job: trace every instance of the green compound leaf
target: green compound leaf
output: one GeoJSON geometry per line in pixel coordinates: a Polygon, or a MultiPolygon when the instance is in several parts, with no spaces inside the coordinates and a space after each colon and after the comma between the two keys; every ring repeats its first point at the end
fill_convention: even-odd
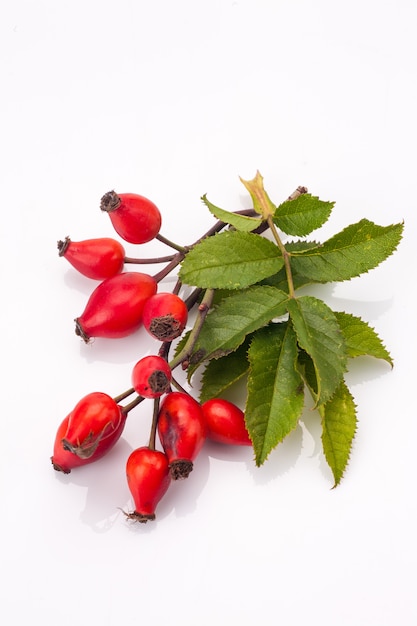
{"type": "Polygon", "coordinates": [[[339,324],[341,331],[345,338],[347,353],[347,357],[370,356],[385,360],[393,367],[393,361],[389,353],[383,344],[380,338],[372,327],[366,322],[359,317],[343,312],[334,312],[339,324]]]}
{"type": "Polygon", "coordinates": [[[180,280],[186,284],[203,288],[242,289],[278,272],[283,266],[283,259],[276,245],[264,237],[251,233],[232,231],[227,231],[203,240],[188,252],[182,264],[179,274],[180,280]]]}
{"type": "Polygon", "coordinates": [[[232,225],[236,230],[244,232],[250,232],[259,227],[262,222],[261,218],[257,218],[241,215],[224,210],[214,205],[207,199],[205,194],[201,199],[213,215],[224,223],[232,225]]]}
{"type": "Polygon", "coordinates": [[[243,344],[233,352],[223,357],[209,361],[203,373],[201,381],[200,402],[204,402],[212,398],[220,397],[231,387],[240,380],[248,373],[249,365],[247,354],[249,346],[250,338],[247,338],[243,344]]]}
{"type": "Polygon", "coordinates": [[[332,471],[334,478],[334,488],[340,483],[349,460],[352,444],[355,434],[357,425],[356,406],[352,396],[344,381],[342,381],[330,401],[319,407],[319,411],[322,421],[322,442],[324,454],[327,462],[332,471]]]}
{"type": "Polygon", "coordinates": [[[318,387],[317,380],[316,371],[314,365],[314,363],[311,358],[304,350],[299,347],[298,361],[297,365],[299,371],[313,398],[316,403],[317,399],[318,387]]]}
{"type": "Polygon", "coordinates": [[[296,427],[304,406],[304,388],[302,379],[296,368],[297,354],[297,344],[296,337],[291,325],[286,322],[271,325],[257,332],[254,336],[248,353],[250,365],[248,381],[248,394],[245,412],[246,425],[251,437],[255,453],[255,461],[257,466],[262,465],[272,450],[296,427]]]}
{"type": "Polygon", "coordinates": [[[332,310],[322,301],[311,296],[302,296],[296,299],[288,299],[288,310],[300,347],[312,358],[317,382],[317,405],[327,402],[331,397],[339,385],[346,370],[347,359],[345,342],[336,317],[332,310]]]}
{"type": "MultiPolygon", "coordinates": [[[[289,290],[287,277],[285,268],[281,268],[281,270],[275,274],[261,281],[261,284],[267,284],[287,292],[289,290]]],[[[285,244],[286,250],[290,253],[293,251],[304,251],[318,246],[318,243],[314,241],[303,241],[299,240],[297,241],[288,242],[285,244]]],[[[294,289],[296,290],[304,286],[315,282],[310,277],[306,277],[298,273],[294,267],[292,267],[292,276],[294,289]]]]}
{"type": "Polygon", "coordinates": [[[286,312],[287,294],[273,287],[267,286],[255,285],[247,289],[236,292],[222,300],[207,316],[191,356],[188,371],[188,377],[190,378],[199,365],[205,361],[221,357],[237,349],[244,341],[247,335],[264,326],[276,317],[283,316],[286,312]]]}
{"type": "Polygon", "coordinates": [[[372,269],[377,266],[394,252],[402,237],[403,227],[401,223],[384,227],[377,225],[367,219],[363,219],[357,223],[349,226],[339,233],[319,246],[303,251],[292,251],[291,256],[291,266],[302,276],[309,277],[315,282],[328,282],[348,280],[372,269]]]}
{"type": "Polygon", "coordinates": [[[328,219],[330,215],[335,203],[323,201],[316,197],[309,194],[303,194],[293,200],[288,200],[278,206],[273,219],[278,228],[288,235],[305,236],[322,226],[328,219]]]}

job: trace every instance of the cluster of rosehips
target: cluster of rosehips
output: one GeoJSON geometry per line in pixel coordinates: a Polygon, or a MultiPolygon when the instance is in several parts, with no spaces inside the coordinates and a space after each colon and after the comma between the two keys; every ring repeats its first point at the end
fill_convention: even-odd
{"type": "MultiPolygon", "coordinates": [[[[136,508],[127,518],[142,522],[154,519],[156,506],[167,490],[171,481],[188,477],[193,467],[193,463],[207,438],[222,443],[238,445],[251,445],[242,410],[227,400],[214,398],[201,404],[175,381],[172,370],[182,362],[178,359],[168,362],[168,353],[171,342],[182,334],[187,324],[189,310],[198,300],[194,296],[185,301],[178,294],[178,284],[172,293],[158,292],[158,282],[183,258],[185,248],[175,256],[160,257],[157,261],[168,261],[167,268],[155,276],[133,271],[122,271],[125,264],[145,261],[126,257],[124,247],[111,237],[74,242],[68,238],[58,242],[59,255],[65,257],[82,275],[101,281],[90,296],[82,314],[75,319],[75,331],[87,344],[93,337],[116,338],[128,336],[142,326],[160,343],[158,353],[141,358],[132,369],[131,388],[114,398],[102,392],[93,392],[82,398],[62,422],[57,431],[51,460],[55,470],[67,473],[77,467],[96,461],[105,455],[116,443],[122,434],[129,412],[145,398],[154,401],[152,426],[148,444],[134,450],[127,459],[126,472],[128,484],[136,508]],[[120,403],[136,391],[135,400],[124,406],[120,403]],[[156,448],[157,433],[162,450],[156,448]]],[[[168,242],[159,233],[161,225],[161,213],[150,200],[135,194],[117,194],[113,191],[103,195],[100,208],[108,213],[115,230],[127,243],[142,244],[156,238],[168,242]]]]}

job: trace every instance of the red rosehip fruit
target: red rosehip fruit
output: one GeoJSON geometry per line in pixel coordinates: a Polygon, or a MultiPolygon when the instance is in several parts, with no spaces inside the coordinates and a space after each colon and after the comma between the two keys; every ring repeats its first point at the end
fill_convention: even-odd
{"type": "Polygon", "coordinates": [[[149,298],[144,307],[143,314],[143,326],[153,337],[160,341],[171,341],[181,335],[186,325],[188,317],[188,310],[184,301],[177,294],[160,292],[149,298]]]}
{"type": "Polygon", "coordinates": [[[62,440],[62,445],[64,449],[82,458],[89,458],[95,453],[100,442],[113,434],[114,431],[119,429],[121,425],[125,420],[125,416],[122,407],[117,404],[113,398],[102,392],[92,392],[83,397],[76,405],[69,416],[68,427],[66,432],[62,440]]]}
{"type": "Polygon", "coordinates": [[[61,423],[56,434],[51,461],[55,470],[68,474],[73,469],[91,462],[92,458],[84,459],[69,451],[64,449],[62,445],[62,441],[67,431],[69,419],[70,415],[67,415],[61,423]]]}
{"type": "Polygon", "coordinates": [[[126,241],[135,244],[142,244],[150,241],[155,238],[159,232],[161,225],[161,215],[159,210],[155,204],[148,199],[140,195],[130,193],[120,194],[110,191],[101,198],[100,209],[108,213],[115,231],[126,241]]]}
{"type": "Polygon", "coordinates": [[[134,512],[127,514],[127,517],[135,521],[142,523],[155,519],[155,511],[158,504],[167,491],[171,481],[169,470],[168,457],[162,452],[146,447],[141,447],[133,451],[127,459],[126,468],[126,475],[129,489],[133,498],[135,507],[134,512]]]}
{"type": "Polygon", "coordinates": [[[75,331],[87,344],[92,337],[118,338],[127,336],[134,332],[141,326],[143,308],[147,299],[156,293],[157,284],[153,277],[139,272],[125,272],[102,281],[92,293],[83,312],[75,321],[76,326],[75,331]]]}
{"type": "Polygon", "coordinates": [[[226,400],[218,398],[214,398],[207,401],[202,404],[202,409],[207,428],[207,438],[220,443],[235,445],[252,445],[245,423],[244,412],[234,404],[226,400]]]}
{"type": "Polygon", "coordinates": [[[187,477],[193,469],[193,462],[203,446],[206,436],[206,426],[201,406],[196,400],[186,393],[178,392],[171,392],[165,396],[161,404],[158,416],[158,435],[169,462],[171,476],[174,480],[187,477]]]}
{"type": "Polygon", "coordinates": [[[108,453],[117,442],[121,436],[126,422],[127,413],[122,412],[120,421],[118,426],[111,431],[108,435],[101,437],[94,452],[89,456],[85,458],[79,456],[73,452],[63,447],[62,443],[63,439],[67,436],[70,414],[63,420],[58,429],[56,434],[51,462],[55,470],[66,474],[70,473],[72,469],[89,464],[98,460],[108,453]]]}
{"type": "MultiPolygon", "coordinates": [[[[91,436],[85,436],[85,432],[80,434],[85,437],[82,441],[76,441],[72,439],[78,435],[74,431],[74,419],[71,424],[72,436],[69,427],[70,419],[75,409],[64,418],[57,431],[55,438],[53,453],[51,460],[54,469],[65,474],[69,474],[73,468],[100,460],[119,440],[125,427],[127,415],[121,408],[117,412],[112,402],[106,398],[104,402],[110,409],[114,420],[101,430],[101,435],[95,437],[97,430],[97,425],[92,424],[91,436]],[[62,444],[66,441],[66,447],[62,444]]],[[[99,410],[103,407],[103,399],[100,394],[90,394],[89,400],[91,404],[95,404],[95,408],[99,410]]],[[[93,418],[93,412],[86,412],[80,410],[79,404],[77,404],[79,415],[74,418],[76,420],[83,416],[93,418]]],[[[107,410],[106,417],[110,416],[107,410]]]]}
{"type": "Polygon", "coordinates": [[[152,355],[144,357],[137,362],[132,371],[132,385],[137,393],[142,397],[152,399],[160,397],[169,390],[172,377],[172,373],[168,363],[164,358],[156,355],[152,355]]]}
{"type": "Polygon", "coordinates": [[[86,277],[97,280],[102,280],[114,276],[122,271],[124,265],[125,253],[124,247],[116,240],[109,238],[102,238],[90,239],[77,242],[71,241],[68,236],[63,241],[61,240],[57,243],[59,255],[63,257],[78,271],[86,277]]]}

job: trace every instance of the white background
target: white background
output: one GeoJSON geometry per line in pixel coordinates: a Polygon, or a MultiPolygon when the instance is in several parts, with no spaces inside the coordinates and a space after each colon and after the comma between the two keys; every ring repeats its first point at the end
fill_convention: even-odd
{"type": "MultiPolygon", "coordinates": [[[[293,0],[136,0],[3,0],[0,11],[1,112],[0,121],[2,339],[1,468],[1,614],[10,626],[28,621],[50,625],[146,623],[188,626],[235,623],[340,626],[410,626],[416,623],[416,458],[414,262],[416,227],[416,4],[411,0],[352,0],[348,2],[293,0]],[[299,184],[336,205],[330,220],[317,236],[323,238],[364,217],[383,225],[405,220],[405,236],[396,254],[366,276],[315,292],[334,308],[360,315],[376,328],[396,361],[393,371],[386,363],[364,358],[353,363],[347,379],[358,406],[359,425],[350,464],[342,483],[335,491],[320,449],[320,425],[307,411],[300,427],[257,470],[250,451],[206,445],[188,480],[174,485],[160,504],[154,524],[131,526],[119,510],[133,507],[123,471],[129,451],[146,442],[150,415],[145,403],[131,414],[122,440],[105,460],[62,476],[49,464],[55,432],[62,419],[84,394],[98,390],[116,395],[130,386],[130,371],[137,359],[155,348],[142,332],[121,341],[99,340],[87,347],[74,334],[73,320],[82,310],[94,283],[76,274],[57,253],[56,241],[68,235],[74,240],[114,235],[108,217],[99,210],[100,196],[111,189],[140,193],[152,199],[162,211],[164,235],[189,244],[214,222],[199,199],[205,192],[213,203],[233,211],[250,205],[238,177],[251,178],[259,168],[270,196],[278,204],[299,184]]],[[[140,251],[143,256],[168,253],[160,242],[151,242],[140,251]]]]}

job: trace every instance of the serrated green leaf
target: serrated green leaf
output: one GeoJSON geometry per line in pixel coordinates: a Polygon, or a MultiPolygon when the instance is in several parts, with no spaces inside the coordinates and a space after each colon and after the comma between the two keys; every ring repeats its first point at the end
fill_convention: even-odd
{"type": "Polygon", "coordinates": [[[299,196],[293,200],[287,200],[277,207],[273,220],[280,230],[289,235],[301,236],[305,236],[322,226],[328,219],[335,203],[323,201],[316,197],[306,193],[299,196]]]}
{"type": "Polygon", "coordinates": [[[293,252],[304,252],[316,248],[321,245],[319,242],[312,240],[311,241],[307,240],[292,240],[294,241],[289,241],[285,243],[285,247],[287,251],[291,254],[293,252]]]}
{"type": "Polygon", "coordinates": [[[250,232],[259,227],[262,222],[263,221],[259,218],[241,215],[224,210],[214,205],[207,199],[206,195],[203,195],[201,199],[210,211],[218,220],[231,225],[239,231],[246,232],[250,232]]]}
{"type": "Polygon", "coordinates": [[[221,301],[207,316],[191,356],[188,374],[189,379],[200,364],[214,358],[219,358],[237,349],[243,342],[247,335],[267,324],[273,319],[286,313],[287,294],[273,287],[267,286],[255,285],[245,290],[235,292],[221,301]]]}
{"type": "MultiPolygon", "coordinates": [[[[268,284],[284,291],[288,293],[289,290],[287,277],[285,268],[282,268],[278,273],[263,280],[260,284],[268,284]]],[[[317,247],[318,243],[314,241],[298,241],[287,242],[285,246],[288,252],[306,250],[317,247]]],[[[305,277],[298,273],[296,269],[292,267],[292,276],[294,289],[296,290],[308,284],[311,284],[315,281],[309,277],[305,277]]]]}
{"type": "Polygon", "coordinates": [[[201,381],[200,398],[200,402],[204,402],[209,399],[222,396],[229,388],[239,381],[248,373],[249,365],[247,354],[249,346],[249,338],[247,338],[242,345],[233,352],[223,357],[209,361],[203,373],[201,381]]]}
{"type": "Polygon", "coordinates": [[[204,288],[236,289],[242,289],[278,272],[283,265],[283,259],[276,245],[264,237],[255,234],[235,231],[227,231],[205,239],[188,252],[182,264],[179,274],[179,278],[183,283],[204,288]]]}
{"type": "Polygon", "coordinates": [[[356,411],[356,406],[352,396],[344,381],[342,381],[330,401],[318,408],[322,419],[322,442],[324,454],[327,462],[332,471],[335,481],[334,488],[340,483],[349,460],[352,444],[356,431],[357,422],[356,411]]]}
{"type": "Polygon", "coordinates": [[[401,223],[384,227],[375,224],[367,219],[363,219],[357,223],[349,226],[336,235],[317,247],[303,251],[292,251],[291,256],[291,267],[302,276],[309,277],[316,282],[328,282],[348,280],[376,267],[394,252],[402,237],[403,227],[401,223]]]}
{"type": "Polygon", "coordinates": [[[288,299],[288,309],[293,326],[296,333],[298,342],[301,347],[311,358],[313,362],[317,380],[317,404],[323,404],[329,400],[339,385],[346,368],[346,351],[345,342],[334,313],[323,301],[311,296],[302,296],[295,299],[288,299]]]}
{"type": "Polygon", "coordinates": [[[318,386],[316,373],[313,360],[311,358],[304,350],[299,347],[297,367],[301,375],[307,386],[310,391],[314,401],[317,401],[318,386]]]}
{"type": "Polygon", "coordinates": [[[347,353],[347,357],[370,356],[385,360],[392,366],[393,361],[389,353],[383,344],[380,338],[373,328],[366,322],[359,317],[343,312],[334,312],[339,324],[339,326],[345,338],[347,353]]]}
{"type": "Polygon", "coordinates": [[[248,395],[245,410],[245,421],[253,443],[256,465],[262,465],[272,450],[296,427],[304,406],[303,382],[296,368],[297,352],[297,346],[296,337],[291,325],[286,322],[271,325],[254,334],[248,354],[250,365],[250,370],[248,380],[248,395]]]}

